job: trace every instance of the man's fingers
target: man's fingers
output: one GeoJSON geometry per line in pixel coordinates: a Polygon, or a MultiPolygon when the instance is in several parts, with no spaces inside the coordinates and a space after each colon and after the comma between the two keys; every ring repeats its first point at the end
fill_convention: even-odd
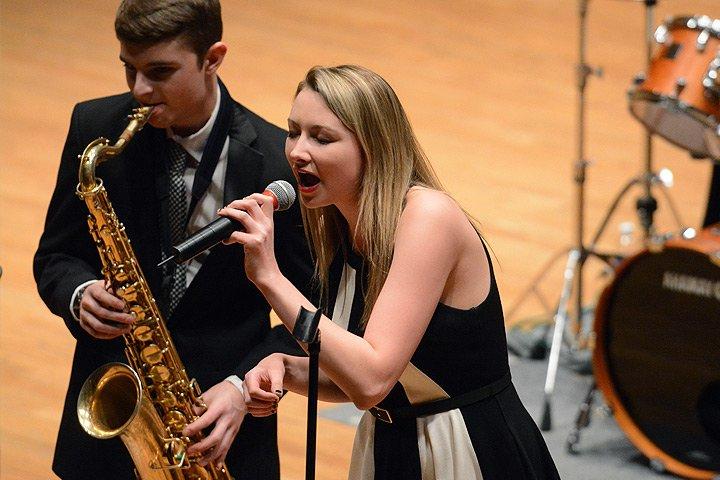
{"type": "Polygon", "coordinates": [[[188,454],[195,454],[199,453],[203,456],[199,459],[200,463],[204,465],[218,458],[224,453],[220,449],[220,444],[229,431],[234,437],[234,435],[229,428],[228,422],[221,420],[207,437],[200,442],[195,444],[188,449],[188,454]]]}
{"type": "Polygon", "coordinates": [[[88,286],[85,291],[82,298],[83,302],[90,299],[108,309],[118,311],[122,311],[125,306],[125,302],[121,299],[114,295],[113,291],[108,289],[102,280],[88,286]]]}
{"type": "Polygon", "coordinates": [[[206,428],[218,419],[218,414],[209,410],[193,422],[186,426],[183,431],[183,435],[187,436],[191,436],[206,428]]]}
{"type": "Polygon", "coordinates": [[[124,324],[130,324],[135,321],[135,317],[130,314],[105,308],[103,305],[93,300],[86,301],[84,297],[81,306],[81,311],[84,310],[89,312],[98,318],[106,321],[124,324]]]}
{"type": "Polygon", "coordinates": [[[125,302],[113,294],[103,289],[96,291],[98,292],[93,291],[93,296],[96,301],[107,309],[111,310],[120,311],[124,310],[125,306],[125,302]]]}
{"type": "Polygon", "coordinates": [[[216,429],[214,429],[212,433],[201,441],[197,443],[192,445],[188,450],[188,454],[194,455],[197,454],[202,454],[202,459],[206,461],[207,459],[206,457],[211,453],[206,451],[211,449],[218,443],[220,438],[219,434],[215,434],[216,429]]]}
{"type": "MultiPolygon", "coordinates": [[[[135,321],[135,317],[121,311],[125,306],[125,302],[113,296],[101,288],[99,293],[93,291],[91,294],[85,293],[80,304],[80,319],[84,313],[89,313],[97,322],[91,322],[93,328],[104,334],[112,334],[109,330],[100,326],[100,322],[112,326],[119,328],[124,328],[135,321]],[[112,302],[112,306],[107,304],[112,302]]],[[[117,336],[117,331],[113,333],[117,336]]]]}
{"type": "Polygon", "coordinates": [[[200,416],[207,410],[207,407],[202,406],[198,405],[194,405],[190,408],[192,408],[194,414],[200,416]]]}
{"type": "Polygon", "coordinates": [[[233,440],[238,429],[236,428],[229,428],[226,432],[219,444],[216,446],[212,453],[212,457],[210,460],[218,466],[224,462],[225,458],[233,440]]]}
{"type": "Polygon", "coordinates": [[[111,339],[130,331],[130,327],[123,324],[116,325],[108,324],[95,317],[94,315],[86,311],[81,311],[80,316],[80,323],[82,328],[91,335],[96,338],[103,339],[111,339]]]}

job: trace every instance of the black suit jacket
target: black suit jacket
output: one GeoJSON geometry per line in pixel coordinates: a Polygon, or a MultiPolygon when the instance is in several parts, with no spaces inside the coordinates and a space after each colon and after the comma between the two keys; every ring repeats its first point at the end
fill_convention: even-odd
{"type": "MultiPolygon", "coordinates": [[[[63,318],[69,330],[77,340],[71,375],[52,467],[61,478],[131,478],[131,461],[119,439],[95,440],[80,428],[76,413],[77,393],[91,372],[104,363],[124,359],[122,338],[108,341],[94,339],[83,330],[69,312],[69,303],[76,286],[88,280],[101,278],[99,256],[88,232],[86,206],[75,194],[78,177],[78,156],[89,142],[102,136],[115,141],[127,124],[126,117],[137,104],[129,93],[80,103],[75,107],[43,233],[35,256],[34,271],[40,295],[53,313],[63,318]]],[[[167,323],[173,339],[190,377],[196,379],[205,390],[233,373],[241,375],[266,353],[292,348],[292,340],[284,329],[270,333],[269,305],[244,274],[242,247],[218,245],[209,254],[167,323]]],[[[115,211],[122,222],[152,290],[161,307],[166,301],[161,270],[156,267],[168,238],[166,217],[167,207],[166,133],[147,124],[131,141],[120,155],[98,166],[96,174],[103,181],[115,211]]],[[[222,85],[221,109],[230,105],[232,115],[224,203],[262,190],[272,181],[282,179],[295,183],[283,153],[285,132],[233,101],[222,85]]],[[[228,456],[227,465],[236,478],[279,478],[275,417],[257,419],[248,415],[228,456]]],[[[276,253],[282,270],[302,290],[309,285],[312,270],[297,203],[290,210],[275,214],[276,253]]]]}

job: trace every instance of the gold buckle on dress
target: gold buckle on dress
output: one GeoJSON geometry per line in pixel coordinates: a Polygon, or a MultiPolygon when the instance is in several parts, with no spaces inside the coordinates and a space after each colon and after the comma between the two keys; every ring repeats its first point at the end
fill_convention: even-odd
{"type": "Polygon", "coordinates": [[[389,411],[378,407],[370,407],[369,411],[375,418],[382,421],[386,423],[393,423],[392,418],[389,411]]]}

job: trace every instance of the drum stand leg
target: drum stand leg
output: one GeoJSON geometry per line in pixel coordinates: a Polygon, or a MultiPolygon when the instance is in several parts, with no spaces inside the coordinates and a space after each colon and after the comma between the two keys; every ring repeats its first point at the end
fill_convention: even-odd
{"type": "Polygon", "coordinates": [[[568,315],[568,311],[567,307],[572,291],[573,278],[581,257],[581,252],[576,249],[572,249],[568,257],[564,273],[564,281],[558,308],[554,318],[554,326],[552,342],[549,356],[547,374],[544,389],[543,413],[540,427],[543,431],[547,431],[552,428],[551,407],[551,399],[553,394],[561,347],[565,325],[568,315]]]}
{"type": "Polygon", "coordinates": [[[569,454],[577,454],[577,444],[579,443],[581,430],[589,426],[591,418],[591,409],[596,390],[596,385],[593,381],[587,393],[584,401],[581,405],[575,422],[575,426],[568,436],[566,442],[566,448],[569,454]]]}

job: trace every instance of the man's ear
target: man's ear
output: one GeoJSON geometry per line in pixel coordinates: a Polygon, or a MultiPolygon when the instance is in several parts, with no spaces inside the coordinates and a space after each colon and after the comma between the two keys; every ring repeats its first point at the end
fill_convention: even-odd
{"type": "Polygon", "coordinates": [[[212,74],[216,73],[224,58],[227,52],[227,45],[222,42],[217,42],[210,46],[205,55],[204,61],[203,63],[207,73],[212,74]]]}

